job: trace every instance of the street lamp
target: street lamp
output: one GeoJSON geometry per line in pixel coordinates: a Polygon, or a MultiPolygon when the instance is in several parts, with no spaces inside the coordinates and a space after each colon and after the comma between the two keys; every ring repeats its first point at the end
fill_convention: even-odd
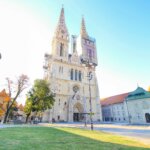
{"type": "Polygon", "coordinates": [[[93,115],[92,109],[92,105],[91,94],[91,86],[90,81],[91,81],[93,76],[91,71],[89,70],[94,67],[92,63],[89,62],[89,60],[86,61],[82,59],[81,61],[84,65],[85,63],[85,65],[88,69],[89,71],[87,76],[89,81],[89,97],[90,111],[89,109],[90,113],[90,120],[91,126],[91,130],[93,130],[93,119],[92,115],[93,115]]]}
{"type": "Polygon", "coordinates": [[[92,115],[93,115],[92,111],[92,107],[91,94],[91,89],[90,82],[92,79],[92,73],[91,70],[88,74],[88,77],[87,75],[89,82],[89,96],[90,110],[90,118],[91,126],[91,130],[93,130],[93,120],[92,115]]]}

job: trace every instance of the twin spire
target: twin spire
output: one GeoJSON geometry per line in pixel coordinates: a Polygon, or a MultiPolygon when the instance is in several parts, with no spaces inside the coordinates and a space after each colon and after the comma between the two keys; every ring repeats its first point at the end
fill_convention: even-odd
{"type": "Polygon", "coordinates": [[[64,8],[62,7],[59,19],[58,25],[65,25],[65,21],[64,12],[64,8]]]}
{"type": "Polygon", "coordinates": [[[86,29],[84,18],[85,17],[82,17],[81,28],[80,33],[82,37],[88,37],[88,35],[86,29]]]}
{"type": "MultiPolygon", "coordinates": [[[[59,33],[57,32],[63,29],[63,31],[67,33],[68,35],[68,32],[65,22],[64,8],[62,7],[59,19],[58,24],[56,29],[56,33],[59,33]]],[[[80,33],[82,37],[88,37],[88,32],[87,34],[86,27],[84,17],[82,17],[81,26],[80,33]]]]}
{"type": "Polygon", "coordinates": [[[62,7],[59,19],[56,29],[55,34],[56,37],[60,35],[62,33],[67,35],[68,37],[68,32],[65,22],[64,9],[63,7],[62,7]]]}

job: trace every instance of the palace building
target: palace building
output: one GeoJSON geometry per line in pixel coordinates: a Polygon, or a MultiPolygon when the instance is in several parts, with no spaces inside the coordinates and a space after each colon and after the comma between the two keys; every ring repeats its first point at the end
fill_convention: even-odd
{"type": "Polygon", "coordinates": [[[101,108],[99,100],[99,92],[97,79],[96,74],[96,66],[98,65],[97,58],[96,42],[94,38],[90,37],[87,32],[84,19],[83,17],[81,23],[80,35],[72,35],[70,36],[65,22],[64,9],[62,7],[58,23],[56,27],[52,41],[52,50],[50,54],[45,54],[44,75],[44,79],[48,80],[50,84],[50,88],[53,93],[55,93],[55,101],[54,105],[51,110],[46,110],[43,114],[43,122],[59,121],[72,122],[90,122],[91,115],[93,121],[101,121],[101,108]]]}
{"type": "Polygon", "coordinates": [[[103,121],[106,122],[122,122],[132,124],[149,124],[150,122],[150,92],[145,90],[141,87],[137,87],[137,89],[132,92],[125,93],[109,97],[106,98],[101,100],[100,102],[102,107],[102,111],[103,121]]]}

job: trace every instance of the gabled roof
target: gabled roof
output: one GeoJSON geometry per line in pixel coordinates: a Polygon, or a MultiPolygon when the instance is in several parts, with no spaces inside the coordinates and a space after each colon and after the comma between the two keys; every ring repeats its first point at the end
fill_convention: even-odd
{"type": "Polygon", "coordinates": [[[138,88],[134,91],[129,93],[129,95],[128,95],[126,100],[132,100],[146,98],[150,98],[150,92],[149,92],[144,89],[140,87],[136,87],[138,88]]]}
{"type": "Polygon", "coordinates": [[[104,106],[105,106],[113,104],[122,103],[128,95],[130,93],[125,93],[121,94],[109,97],[105,98],[100,100],[101,105],[104,106]]]}

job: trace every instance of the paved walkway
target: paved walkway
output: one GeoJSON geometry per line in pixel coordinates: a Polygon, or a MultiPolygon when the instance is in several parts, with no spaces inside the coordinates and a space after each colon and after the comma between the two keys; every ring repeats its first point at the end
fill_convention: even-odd
{"type": "Polygon", "coordinates": [[[30,124],[0,124],[0,128],[4,128],[17,127],[40,127],[40,125],[30,124]]]}
{"type": "MultiPolygon", "coordinates": [[[[112,133],[118,135],[125,136],[132,139],[137,140],[139,140],[144,143],[150,145],[150,126],[133,125],[117,124],[94,124],[94,130],[104,131],[105,132],[112,133]]],[[[68,127],[81,128],[85,128],[84,125],[85,124],[77,123],[74,124],[70,123],[72,124],[66,123],[57,123],[53,124],[40,124],[43,126],[61,127],[68,127]]],[[[88,124],[86,128],[89,129],[90,129],[90,124],[88,124]]]]}
{"type": "Polygon", "coordinates": [[[115,134],[129,137],[133,139],[139,140],[146,144],[149,144],[150,146],[150,128],[144,127],[138,127],[140,126],[136,127],[137,126],[133,127],[134,126],[130,127],[118,127],[120,126],[116,127],[104,127],[98,126],[100,127],[95,127],[95,130],[98,130],[111,133],[115,134]]]}

